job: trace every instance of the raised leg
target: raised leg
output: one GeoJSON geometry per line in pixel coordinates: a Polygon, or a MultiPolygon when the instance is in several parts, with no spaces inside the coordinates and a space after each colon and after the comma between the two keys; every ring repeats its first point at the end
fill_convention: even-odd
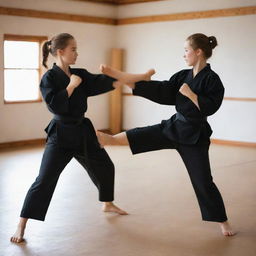
{"type": "Polygon", "coordinates": [[[153,69],[148,70],[146,73],[138,74],[134,74],[123,72],[121,71],[102,64],[100,67],[100,70],[102,73],[112,77],[124,83],[125,84],[132,84],[142,80],[147,81],[151,80],[151,76],[155,74],[155,70],[153,69]]]}
{"type": "Polygon", "coordinates": [[[98,140],[102,147],[104,147],[106,145],[129,145],[129,142],[127,138],[126,132],[119,133],[115,135],[111,135],[101,132],[97,131],[97,134],[98,140]]]}

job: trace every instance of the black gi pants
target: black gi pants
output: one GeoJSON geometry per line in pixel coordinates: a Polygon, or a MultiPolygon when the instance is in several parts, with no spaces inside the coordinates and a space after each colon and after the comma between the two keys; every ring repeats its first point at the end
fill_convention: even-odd
{"type": "Polygon", "coordinates": [[[227,220],[224,203],[220,193],[212,178],[208,153],[210,142],[209,138],[205,138],[201,137],[197,143],[193,145],[186,145],[177,143],[170,140],[162,134],[161,123],[156,125],[131,129],[126,132],[132,153],[135,154],[151,151],[165,149],[176,149],[182,158],[187,170],[193,186],[200,208],[203,221],[223,222],[227,220]]]}
{"type": "Polygon", "coordinates": [[[82,131],[86,136],[86,140],[82,142],[76,150],[67,150],[60,147],[57,142],[56,133],[54,132],[48,137],[40,168],[39,174],[27,193],[20,216],[24,218],[30,218],[44,221],[51,199],[60,175],[63,170],[73,157],[83,166],[88,173],[91,179],[98,189],[99,193],[99,201],[114,201],[114,165],[107,153],[99,144],[93,127],[88,118],[83,126],[82,131]]]}

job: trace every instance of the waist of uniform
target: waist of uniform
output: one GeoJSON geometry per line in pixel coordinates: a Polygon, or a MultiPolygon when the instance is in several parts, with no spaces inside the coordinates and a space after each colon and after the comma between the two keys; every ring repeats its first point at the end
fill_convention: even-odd
{"type": "Polygon", "coordinates": [[[197,118],[192,118],[188,117],[190,118],[184,116],[184,115],[179,112],[177,112],[175,118],[177,120],[184,121],[182,122],[187,122],[200,123],[205,122],[207,121],[207,117],[197,118]]]}
{"type": "Polygon", "coordinates": [[[79,116],[67,116],[55,114],[53,117],[54,120],[57,121],[66,123],[70,123],[79,124],[83,122],[81,121],[83,121],[85,117],[83,115],[79,116]]]}

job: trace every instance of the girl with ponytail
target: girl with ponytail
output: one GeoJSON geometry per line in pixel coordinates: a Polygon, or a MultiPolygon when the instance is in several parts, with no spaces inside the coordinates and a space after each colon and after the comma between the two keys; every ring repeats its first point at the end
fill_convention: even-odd
{"type": "MultiPolygon", "coordinates": [[[[32,219],[44,221],[50,202],[60,174],[73,157],[82,165],[99,191],[99,201],[103,202],[102,208],[104,212],[114,212],[121,215],[126,215],[127,213],[119,208],[113,203],[114,197],[114,165],[107,153],[99,144],[97,138],[92,122],[87,118],[83,116],[87,110],[87,98],[93,96],[108,92],[123,84],[104,74],[92,74],[85,69],[77,68],[72,68],[69,66],[75,64],[78,55],[76,41],[72,35],[65,33],[54,36],[50,41],[45,42],[42,49],[43,53],[43,66],[47,68],[47,60],[50,53],[53,56],[56,62],[43,76],[40,84],[41,93],[49,110],[53,114],[53,118],[45,129],[47,134],[46,145],[38,176],[28,191],[21,211],[19,224],[16,233],[11,237],[11,241],[19,243],[23,241],[24,232],[28,219],[32,219]]],[[[148,80],[150,75],[148,73],[139,75],[139,80],[148,80]]]]}

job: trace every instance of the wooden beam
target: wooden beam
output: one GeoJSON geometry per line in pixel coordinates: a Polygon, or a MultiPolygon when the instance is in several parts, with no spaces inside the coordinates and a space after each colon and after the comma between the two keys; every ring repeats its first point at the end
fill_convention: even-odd
{"type": "MultiPolygon", "coordinates": [[[[119,87],[110,93],[110,113],[109,111],[110,119],[109,124],[110,128],[110,132],[113,134],[117,134],[117,133],[121,132],[122,126],[122,87],[119,87]]],[[[123,69],[123,56],[124,50],[115,48],[111,50],[111,66],[116,69],[121,70],[123,69]]]]}
{"type": "Polygon", "coordinates": [[[146,16],[130,18],[119,19],[117,22],[117,25],[139,24],[141,23],[160,22],[169,21],[186,20],[197,19],[210,18],[223,17],[234,16],[247,15],[256,14],[256,6],[248,6],[250,7],[246,7],[230,8],[226,9],[210,10],[206,11],[188,12],[181,13],[167,14],[162,15],[146,16]]]}
{"type": "Polygon", "coordinates": [[[38,18],[69,21],[90,23],[110,25],[121,25],[136,24],[154,22],[172,21],[183,20],[197,19],[208,18],[225,17],[232,16],[251,15],[256,14],[256,6],[251,6],[247,7],[243,7],[213,10],[194,12],[189,12],[169,14],[158,15],[152,16],[146,16],[129,18],[119,19],[90,16],[61,13],[24,9],[4,7],[0,7],[0,15],[5,15],[18,16],[38,18]]]}
{"type": "Polygon", "coordinates": [[[4,7],[0,7],[0,15],[5,15],[18,16],[29,17],[46,19],[61,20],[77,22],[95,23],[97,24],[116,25],[117,22],[116,19],[100,17],[81,15],[62,13],[52,12],[46,11],[42,11],[27,9],[14,8],[4,7]]]}
{"type": "Polygon", "coordinates": [[[115,5],[123,5],[130,4],[141,3],[150,2],[163,1],[165,0],[73,0],[76,1],[88,2],[99,3],[115,5]]]}
{"type": "Polygon", "coordinates": [[[256,148],[256,143],[249,142],[235,141],[226,140],[216,139],[211,139],[211,142],[214,144],[226,145],[231,146],[249,147],[256,148]]]}

